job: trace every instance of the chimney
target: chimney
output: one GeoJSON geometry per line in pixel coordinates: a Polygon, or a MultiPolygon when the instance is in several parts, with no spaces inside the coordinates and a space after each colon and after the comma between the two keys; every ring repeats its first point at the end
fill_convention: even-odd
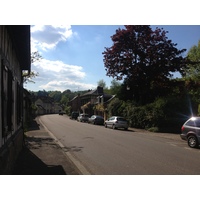
{"type": "Polygon", "coordinates": [[[99,86],[97,88],[97,92],[99,95],[103,95],[103,87],[99,86]]]}

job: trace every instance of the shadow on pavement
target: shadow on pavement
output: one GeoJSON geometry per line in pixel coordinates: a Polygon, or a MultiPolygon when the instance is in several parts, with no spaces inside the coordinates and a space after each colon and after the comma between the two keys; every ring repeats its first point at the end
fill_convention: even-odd
{"type": "Polygon", "coordinates": [[[36,130],[40,130],[40,126],[41,126],[37,121],[36,119],[32,119],[30,123],[30,128],[29,126],[28,131],[36,130]]]}
{"type": "Polygon", "coordinates": [[[44,163],[34,154],[26,147],[25,146],[19,156],[14,168],[13,175],[67,175],[61,165],[47,165],[44,163]]]}
{"type": "Polygon", "coordinates": [[[70,147],[63,150],[56,142],[48,133],[44,128],[39,122],[37,118],[32,120],[31,125],[28,130],[24,135],[24,146],[17,159],[13,170],[11,175],[78,175],[80,174],[71,162],[67,157],[64,152],[71,151],[81,151],[81,147],[70,147]]]}

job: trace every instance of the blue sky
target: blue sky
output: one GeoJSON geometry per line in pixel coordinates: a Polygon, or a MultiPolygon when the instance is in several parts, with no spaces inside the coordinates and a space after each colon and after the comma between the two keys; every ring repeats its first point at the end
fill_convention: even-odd
{"type": "MultiPolygon", "coordinates": [[[[31,67],[33,71],[38,72],[39,76],[34,79],[35,83],[29,83],[25,85],[25,88],[32,91],[45,90],[47,91],[52,90],[57,90],[62,91],[69,89],[73,91],[82,90],[93,89],[97,87],[97,82],[102,79],[106,82],[106,86],[109,87],[112,80],[113,79],[107,76],[104,66],[102,52],[108,47],[112,46],[111,37],[119,27],[124,29],[124,26],[120,25],[83,25],[61,26],[55,26],[49,25],[47,26],[31,26],[31,51],[39,51],[43,58],[40,62],[33,63],[31,67]]],[[[160,26],[153,25],[152,28],[161,27],[170,32],[166,35],[175,43],[177,43],[179,49],[186,48],[188,51],[192,46],[197,44],[200,39],[200,26],[186,25],[170,26],[168,25],[160,26]]]]}

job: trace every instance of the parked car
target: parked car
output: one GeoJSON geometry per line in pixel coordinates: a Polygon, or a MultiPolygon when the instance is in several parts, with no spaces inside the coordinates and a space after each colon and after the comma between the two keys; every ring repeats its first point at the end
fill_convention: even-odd
{"type": "Polygon", "coordinates": [[[77,121],[82,122],[88,122],[89,116],[88,114],[81,114],[77,117],[77,121]]]}
{"type": "Polygon", "coordinates": [[[65,112],[61,110],[59,110],[59,115],[61,115],[65,114],[65,112]]]}
{"type": "Polygon", "coordinates": [[[104,123],[104,118],[101,116],[97,115],[93,115],[88,119],[88,123],[96,124],[101,125],[105,124],[104,123]]]}
{"type": "Polygon", "coordinates": [[[186,121],[183,125],[181,129],[181,132],[180,136],[182,139],[187,141],[189,147],[194,148],[198,147],[200,143],[200,117],[192,117],[186,121]]]}
{"type": "Polygon", "coordinates": [[[109,127],[114,128],[112,129],[124,128],[126,131],[128,128],[128,121],[124,118],[120,116],[113,116],[111,117],[107,120],[104,122],[104,124],[106,128],[109,127]]]}
{"type": "Polygon", "coordinates": [[[79,117],[79,112],[72,112],[70,118],[70,119],[74,119],[77,120],[78,115],[79,117]]]}

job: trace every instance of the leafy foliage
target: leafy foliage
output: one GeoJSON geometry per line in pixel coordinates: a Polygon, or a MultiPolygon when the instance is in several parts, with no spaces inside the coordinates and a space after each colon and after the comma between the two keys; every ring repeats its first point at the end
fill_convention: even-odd
{"type": "Polygon", "coordinates": [[[183,77],[183,81],[185,82],[185,89],[186,89],[188,94],[192,97],[192,99],[200,104],[200,41],[199,39],[198,45],[195,45],[189,49],[187,56],[188,64],[186,70],[185,68],[185,73],[183,77]]]}
{"type": "Polygon", "coordinates": [[[119,95],[121,88],[121,83],[114,79],[111,81],[110,92],[110,93],[116,95],[118,98],[120,94],[119,95]]]}
{"type": "Polygon", "coordinates": [[[106,82],[102,79],[97,82],[97,86],[99,86],[103,88],[104,90],[106,87],[106,82]]]}
{"type": "Polygon", "coordinates": [[[117,98],[116,98],[110,102],[108,106],[108,115],[110,116],[117,115],[121,115],[121,111],[120,107],[121,107],[123,102],[117,98]]]}
{"type": "Polygon", "coordinates": [[[167,86],[172,76],[172,72],[178,72],[182,73],[185,66],[184,58],[180,55],[185,51],[185,49],[179,50],[176,47],[177,44],[171,43],[173,42],[166,37],[167,31],[162,30],[157,28],[153,31],[149,26],[125,26],[125,29],[118,29],[115,34],[111,38],[114,44],[109,48],[105,48],[105,51],[103,52],[104,58],[104,63],[107,73],[107,75],[117,79],[118,80],[123,80],[124,78],[124,83],[129,86],[130,90],[133,94],[136,101],[143,104],[148,103],[147,100],[151,101],[155,99],[156,96],[158,96],[157,92],[157,88],[162,88],[167,86]]]}
{"type": "Polygon", "coordinates": [[[187,59],[191,61],[190,62],[188,65],[188,66],[185,71],[185,77],[195,80],[199,80],[200,78],[200,41],[199,39],[198,45],[195,45],[189,50],[187,55],[187,59]]]}
{"type": "Polygon", "coordinates": [[[168,96],[170,97],[160,98],[157,99],[152,103],[141,106],[136,105],[132,102],[128,101],[123,101],[116,99],[109,104],[108,108],[108,112],[112,115],[121,115],[129,120],[129,125],[132,127],[151,130],[155,131],[164,132],[174,132],[179,133],[181,126],[189,116],[192,116],[192,106],[187,97],[182,98],[178,98],[175,96],[168,96]]]}
{"type": "Polygon", "coordinates": [[[25,84],[29,82],[30,83],[35,83],[33,80],[33,78],[37,77],[39,74],[38,72],[31,71],[30,73],[26,72],[24,72],[22,76],[23,76],[23,83],[25,83],[25,84]]]}
{"type": "MultiPolygon", "coordinates": [[[[30,83],[35,83],[32,79],[38,76],[40,74],[37,72],[32,71],[30,72],[23,72],[22,77],[23,75],[23,81],[25,84],[29,82],[29,83],[32,82],[30,83]]],[[[36,52],[32,52],[31,55],[31,63],[33,63],[37,61],[39,61],[43,58],[42,57],[37,50],[36,52]]]]}

